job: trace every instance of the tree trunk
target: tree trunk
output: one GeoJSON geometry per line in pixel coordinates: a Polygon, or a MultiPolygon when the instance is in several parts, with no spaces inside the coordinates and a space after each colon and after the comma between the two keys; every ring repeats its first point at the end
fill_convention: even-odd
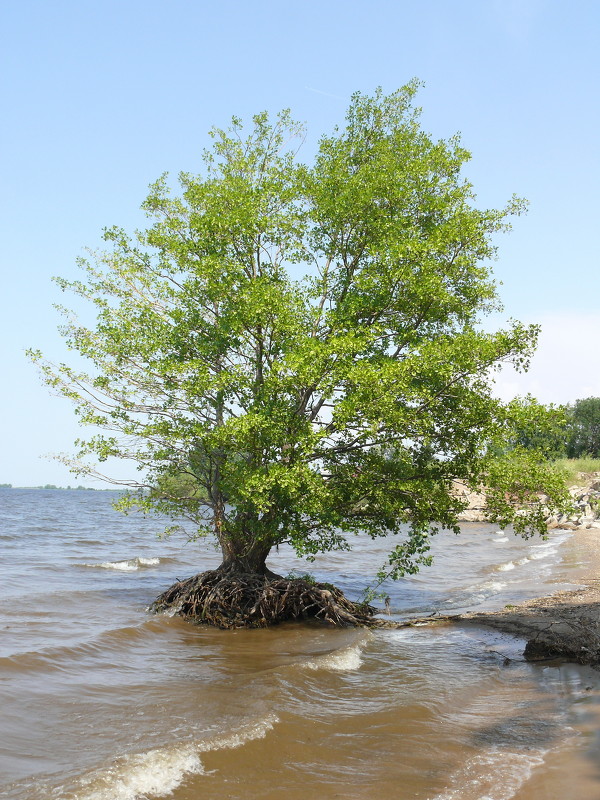
{"type": "Polygon", "coordinates": [[[266,565],[266,559],[272,547],[261,542],[256,542],[250,545],[231,539],[225,536],[221,536],[220,542],[223,555],[223,561],[217,570],[228,573],[252,574],[263,575],[270,579],[277,579],[281,577],[270,570],[266,565]]]}

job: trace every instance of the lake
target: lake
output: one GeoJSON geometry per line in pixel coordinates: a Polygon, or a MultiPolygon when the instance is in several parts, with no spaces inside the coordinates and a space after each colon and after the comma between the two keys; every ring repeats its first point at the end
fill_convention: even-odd
{"type": "MultiPolygon", "coordinates": [[[[528,664],[522,658],[523,642],[482,628],[416,628],[378,631],[331,629],[312,624],[288,624],[265,630],[217,631],[145,611],[149,603],[175,580],[218,565],[220,556],[208,541],[187,542],[184,536],[160,540],[161,522],[135,513],[124,517],[111,507],[117,492],[4,489],[0,491],[0,786],[7,800],[130,800],[148,798],[183,800],[347,798],[387,800],[596,800],[600,795],[600,672],[574,665],[528,664]]],[[[468,523],[458,537],[446,531],[434,539],[434,564],[420,574],[386,586],[393,617],[496,608],[567,587],[582,566],[571,533],[557,531],[546,541],[515,538],[490,525],[468,523]]],[[[353,552],[325,554],[309,565],[283,548],[268,561],[272,569],[284,575],[294,568],[338,585],[355,600],[385,560],[391,541],[356,538],[353,552]]]]}

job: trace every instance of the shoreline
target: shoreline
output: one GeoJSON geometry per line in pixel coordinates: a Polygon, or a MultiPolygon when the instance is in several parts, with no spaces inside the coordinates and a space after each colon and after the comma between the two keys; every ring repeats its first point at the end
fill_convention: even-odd
{"type": "Polygon", "coordinates": [[[576,590],[559,592],[549,596],[531,600],[494,612],[471,612],[457,616],[451,621],[459,623],[480,625],[527,640],[523,655],[527,661],[559,660],[600,668],[600,585],[582,587],[576,590]]]}
{"type": "Polygon", "coordinates": [[[575,573],[558,570],[557,583],[577,584],[577,588],[569,590],[559,590],[549,595],[527,600],[517,604],[510,604],[497,611],[482,612],[472,611],[461,614],[415,618],[401,622],[378,620],[378,627],[406,627],[447,624],[461,624],[481,626],[494,629],[526,640],[524,656],[527,661],[540,661],[559,660],[600,668],[600,530],[593,528],[575,530],[568,544],[573,552],[566,555],[576,558],[575,573]]]}
{"type": "Polygon", "coordinates": [[[470,612],[457,616],[456,621],[470,624],[483,625],[527,640],[524,657],[531,661],[558,659],[600,668],[600,532],[597,528],[577,529],[565,545],[566,550],[563,562],[573,559],[579,565],[568,570],[559,567],[557,576],[558,582],[575,584],[577,588],[557,591],[549,595],[524,601],[493,612],[470,612]]]}

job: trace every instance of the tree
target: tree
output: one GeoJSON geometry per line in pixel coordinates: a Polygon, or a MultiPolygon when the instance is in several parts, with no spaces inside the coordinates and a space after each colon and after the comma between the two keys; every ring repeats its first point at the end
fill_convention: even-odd
{"type": "Polygon", "coordinates": [[[600,397],[591,397],[583,399],[578,399],[572,406],[568,406],[567,454],[569,458],[578,458],[582,456],[589,456],[600,459],[600,397]]]}
{"type": "Polygon", "coordinates": [[[272,124],[265,113],[255,116],[249,134],[237,118],[227,131],[213,130],[214,147],[204,155],[203,175],[180,174],[181,195],[172,196],[165,175],[153,185],[143,206],[153,223],[133,238],[117,227],[104,231],[110,249],[81,261],[85,279],[58,283],[96,306],[97,325],[87,328],[66,312],[64,332],[69,346],[92,362],[88,374],[64,364],[44,366],[47,382],[74,401],[80,421],[109,431],[79,442],[79,459],[131,458],[143,475],[138,484],[161,489],[127,499],[149,510],[192,518],[201,534],[214,533],[224,553],[221,572],[269,574],[265,561],[272,547],[288,541],[301,557],[349,545],[349,536],[360,531],[374,537],[410,531],[393,549],[384,573],[397,577],[427,562],[429,536],[441,527],[456,529],[462,501],[451,491],[454,479],[478,486],[494,468],[500,477],[494,510],[501,524],[513,523],[520,532],[543,528],[543,519],[528,506],[540,483],[560,502],[558,483],[531,461],[526,486],[519,467],[498,465],[489,454],[489,441],[501,441],[516,411],[492,396],[493,369],[505,361],[524,369],[536,343],[537,328],[516,323],[496,333],[482,332],[477,320],[499,304],[488,261],[495,255],[494,234],[508,228],[507,217],[521,212],[523,204],[514,198],[503,211],[476,209],[471,185],[460,174],[468,155],[457,138],[436,142],[421,129],[412,101],[418,86],[414,81],[390,96],[354,94],[344,128],[322,138],[312,166],[298,162],[294,148],[303,130],[283,111],[272,124]],[[186,492],[167,489],[185,475],[186,492]],[[501,501],[512,486],[513,505],[501,501]]]}

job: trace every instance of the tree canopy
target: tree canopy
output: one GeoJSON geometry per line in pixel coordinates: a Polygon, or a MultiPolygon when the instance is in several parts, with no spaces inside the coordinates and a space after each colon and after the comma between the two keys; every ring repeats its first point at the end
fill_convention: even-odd
{"type": "Polygon", "coordinates": [[[288,541],[300,556],[350,546],[352,535],[362,531],[373,537],[400,534],[385,570],[396,577],[426,561],[429,535],[442,527],[456,530],[463,501],[452,489],[456,479],[471,485],[492,484],[490,508],[498,521],[523,533],[545,529],[540,508],[531,504],[532,493],[544,489],[556,503],[563,502],[558,480],[525,449],[517,447],[508,459],[494,456],[508,429],[529,417],[529,403],[502,404],[492,393],[494,369],[506,362],[525,369],[535,345],[537,328],[517,323],[491,334],[478,325],[483,315],[499,306],[490,264],[495,254],[494,237],[524,205],[514,198],[503,210],[478,209],[471,184],[460,173],[469,156],[457,137],[436,141],[422,129],[413,101],[418,85],[414,82],[391,94],[353,95],[344,126],[321,138],[314,161],[306,165],[297,157],[303,129],[284,111],[272,122],[265,112],[254,117],[249,130],[236,118],[228,130],[215,130],[200,174],[182,173],[174,194],[165,175],[152,186],[143,206],[151,223],[133,236],[118,227],[105,230],[106,249],[81,260],[84,278],[58,284],[93,304],[97,315],[96,326],[85,327],[66,310],[63,331],[69,346],[90,362],[90,371],[42,362],[47,382],[73,401],[81,422],[107,431],[79,442],[76,469],[86,472],[85,459],[130,458],[140,471],[131,484],[162,489],[130,496],[128,502],[172,516],[192,518],[200,533],[214,533],[223,549],[223,568],[262,572],[270,548],[288,541]],[[186,491],[177,490],[179,477],[185,476],[186,491]]]}

